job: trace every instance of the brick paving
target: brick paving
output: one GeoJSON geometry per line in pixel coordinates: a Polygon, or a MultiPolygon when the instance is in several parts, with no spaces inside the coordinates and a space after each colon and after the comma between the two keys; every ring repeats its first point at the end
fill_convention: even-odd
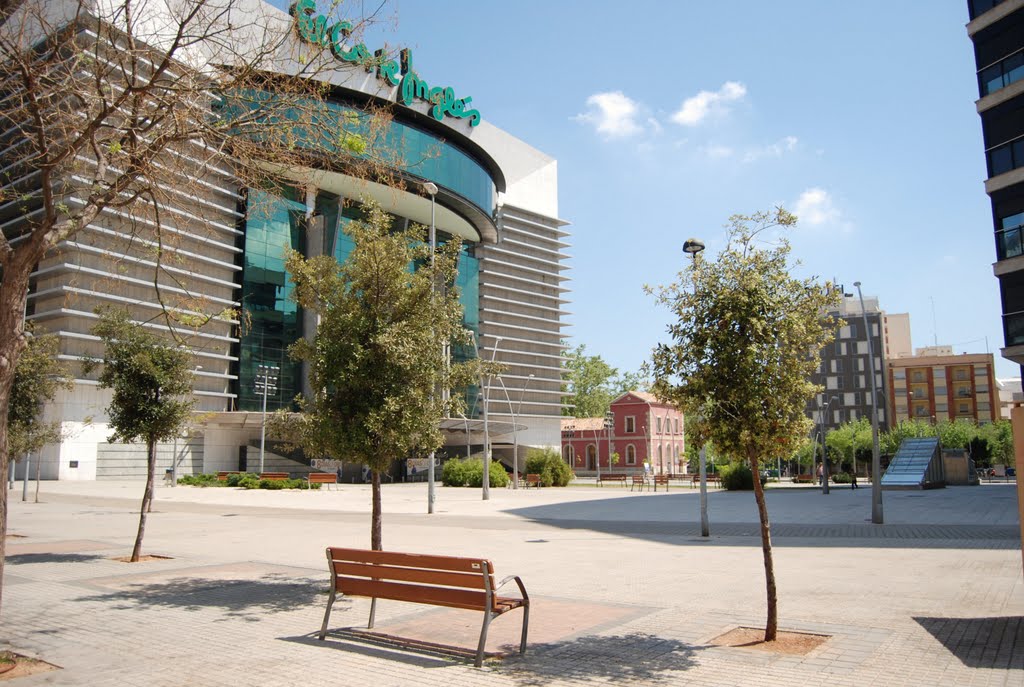
{"type": "MultiPolygon", "coordinates": [[[[886,525],[864,523],[870,512],[870,488],[823,495],[806,489],[769,490],[782,629],[827,634],[832,638],[805,656],[786,656],[747,649],[709,646],[710,640],[734,627],[764,624],[763,568],[751,494],[711,493],[711,539],[700,538],[696,494],[686,490],[640,495],[601,487],[493,492],[490,502],[467,490],[439,489],[438,513],[426,516],[424,485],[385,485],[384,548],[492,558],[499,575],[520,573],[536,603],[528,654],[488,661],[480,671],[451,652],[408,651],[339,631],[323,643],[315,639],[326,598],[325,545],[366,546],[369,538],[368,489],[354,484],[329,493],[249,492],[225,489],[159,488],[143,551],[168,557],[138,564],[116,562],[131,550],[141,483],[43,483],[41,504],[21,503],[12,491],[7,569],[0,626],[3,647],[55,663],[61,670],[16,680],[22,685],[380,685],[513,686],[619,684],[652,685],[1024,685],[1024,589],[1013,485],[885,493],[886,525]]],[[[480,614],[380,601],[377,628],[453,646],[474,646],[480,614]]],[[[369,602],[360,598],[336,604],[331,626],[364,628],[369,602]]],[[[513,612],[492,623],[490,652],[513,642],[521,618],[513,612]]]]}

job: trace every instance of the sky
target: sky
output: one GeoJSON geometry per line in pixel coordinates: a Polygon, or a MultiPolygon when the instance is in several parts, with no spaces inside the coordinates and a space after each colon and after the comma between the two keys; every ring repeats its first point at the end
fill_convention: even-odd
{"type": "Polygon", "coordinates": [[[669,2],[540,1],[484,2],[396,0],[381,11],[390,21],[369,30],[366,45],[414,48],[417,70],[427,81],[451,84],[460,96],[469,95],[485,119],[558,160],[560,217],[570,223],[569,339],[623,371],[636,371],[657,343],[665,341],[670,314],[643,291],[644,284],[669,284],[684,266],[683,242],[692,236],[705,241],[711,258],[723,247],[727,218],[781,205],[799,215],[800,225],[788,234],[801,276],[816,275],[852,288],[855,281],[889,313],[910,313],[913,345],[951,344],[956,352],[995,352],[998,377],[1019,376],[1019,368],[997,355],[1003,343],[990,203],[984,191],[985,167],[972,46],[966,32],[967,0],[921,0],[669,2]]]}

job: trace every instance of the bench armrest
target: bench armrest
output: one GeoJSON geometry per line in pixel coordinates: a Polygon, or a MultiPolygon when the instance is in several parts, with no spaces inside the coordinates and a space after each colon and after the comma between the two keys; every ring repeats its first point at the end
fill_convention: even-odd
{"type": "Polygon", "coordinates": [[[504,586],[509,582],[514,580],[519,588],[522,598],[527,601],[530,599],[522,581],[518,575],[511,575],[504,578],[495,588],[495,592],[504,586]]]}

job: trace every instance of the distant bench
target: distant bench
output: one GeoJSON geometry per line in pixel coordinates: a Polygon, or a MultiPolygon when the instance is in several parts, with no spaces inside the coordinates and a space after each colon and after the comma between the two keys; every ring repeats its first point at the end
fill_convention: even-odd
{"type": "Polygon", "coordinates": [[[307,474],[306,479],[308,485],[317,484],[337,484],[337,473],[315,472],[307,474]]]}
{"type": "Polygon", "coordinates": [[[373,628],[377,598],[478,611],[485,613],[474,665],[479,668],[483,661],[489,624],[494,618],[517,608],[523,608],[520,654],[526,651],[530,599],[519,576],[510,576],[495,585],[492,563],[487,559],[440,556],[329,547],[326,552],[331,580],[331,587],[319,639],[324,641],[332,607],[338,595],[371,598],[368,630],[373,628]],[[497,590],[514,579],[519,588],[521,597],[497,596],[497,590]]]}
{"type": "MultiPolygon", "coordinates": [[[[718,474],[707,474],[706,479],[707,483],[714,483],[720,485],[720,478],[718,474]]],[[[690,476],[691,486],[695,487],[700,484],[700,477],[699,473],[694,473],[690,476]]]]}
{"type": "Polygon", "coordinates": [[[669,481],[671,476],[667,474],[654,474],[653,479],[654,491],[657,492],[659,485],[663,485],[666,492],[668,489],[669,481]]]}
{"type": "Polygon", "coordinates": [[[264,472],[259,474],[259,480],[278,481],[283,481],[289,479],[289,473],[283,472],[264,472]]]}
{"type": "Polygon", "coordinates": [[[812,483],[815,481],[813,476],[810,474],[799,474],[793,477],[793,481],[796,483],[812,483]]]}
{"type": "Polygon", "coordinates": [[[531,473],[525,475],[526,483],[526,487],[528,488],[531,486],[539,488],[541,487],[541,478],[540,474],[535,474],[531,473]]]}
{"type": "Polygon", "coordinates": [[[230,475],[237,474],[242,474],[242,471],[219,471],[217,474],[218,481],[226,481],[230,475]]]}
{"type": "Polygon", "coordinates": [[[639,487],[641,493],[646,485],[649,489],[649,485],[645,475],[641,474],[635,474],[631,476],[631,482],[630,491],[632,492],[634,487],[639,487]]]}
{"type": "Polygon", "coordinates": [[[628,475],[621,473],[608,473],[606,474],[602,474],[597,477],[597,482],[598,486],[602,486],[604,482],[620,482],[624,488],[626,485],[628,475]]]}

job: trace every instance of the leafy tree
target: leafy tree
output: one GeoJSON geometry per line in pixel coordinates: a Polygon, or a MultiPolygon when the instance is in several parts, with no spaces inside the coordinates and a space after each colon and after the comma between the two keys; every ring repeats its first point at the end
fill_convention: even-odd
{"type": "Polygon", "coordinates": [[[880,451],[884,454],[895,455],[904,439],[931,437],[936,435],[935,426],[929,422],[915,419],[901,421],[880,436],[880,451]]]}
{"type": "Polygon", "coordinates": [[[990,424],[982,425],[979,429],[978,436],[986,440],[991,448],[991,461],[1013,466],[1015,460],[1014,447],[1014,439],[1011,424],[1009,420],[1002,419],[990,424]]]}
{"type": "Polygon", "coordinates": [[[99,388],[112,389],[113,395],[107,410],[113,432],[109,440],[127,443],[145,440],[147,449],[147,476],[137,535],[130,560],[136,563],[140,557],[146,522],[153,498],[157,443],[178,436],[187,422],[194,402],[191,397],[193,378],[190,353],[132,321],[127,310],[109,310],[102,311],[100,322],[92,331],[103,340],[105,350],[99,388]]]}
{"type": "Polygon", "coordinates": [[[945,420],[938,422],[935,428],[940,441],[940,445],[944,448],[959,449],[965,449],[968,445],[973,437],[977,435],[978,431],[978,427],[976,423],[970,420],[962,419],[958,419],[954,421],[945,420]]]}
{"type": "MultiPolygon", "coordinates": [[[[59,338],[53,334],[32,335],[30,324],[27,347],[20,357],[15,372],[7,421],[9,455],[18,456],[39,452],[44,446],[61,440],[60,422],[56,421],[45,423],[38,421],[44,403],[53,399],[59,389],[73,389],[73,376],[65,363],[59,359],[59,338]]],[[[38,502],[39,476],[41,461],[37,460],[35,501],[38,502]]]]}
{"type": "MultiPolygon", "coordinates": [[[[801,280],[790,276],[789,243],[782,236],[765,249],[756,244],[762,232],[796,224],[796,217],[782,208],[747,216],[737,214],[730,218],[728,243],[715,262],[689,259],[674,284],[648,290],[671,309],[674,321],[668,327],[671,343],[658,345],[653,353],[654,393],[685,411],[699,438],[712,441],[723,455],[748,462],[754,474],[760,473],[760,461],[788,455],[807,434],[811,426],[803,411],[817,389],[809,380],[817,365],[817,352],[833,337],[834,323],[820,314],[838,305],[839,292],[810,279],[801,280]]],[[[775,640],[777,632],[777,599],[768,514],[760,480],[753,480],[759,516],[767,599],[766,642],[775,640]]]]}
{"type": "Polygon", "coordinates": [[[461,388],[476,380],[481,366],[474,362],[450,364],[440,350],[442,340],[470,346],[470,333],[462,328],[462,309],[454,286],[460,242],[453,240],[439,248],[432,266],[422,227],[392,232],[389,216],[377,206],[369,204],[365,221],[352,221],[345,230],[356,244],[343,265],[328,255],[306,259],[293,251],[285,263],[295,285],[295,300],[321,318],[314,341],[298,340],[290,352],[310,365],[311,398],[299,400],[302,413],[293,429],[296,440],[313,455],[339,457],[364,463],[372,470],[371,548],[382,549],[381,474],[393,461],[415,453],[424,455],[441,446],[440,418],[464,412],[462,394],[435,394],[437,388],[461,388]],[[413,264],[424,265],[415,271],[408,268],[413,264]]]}
{"type": "MultiPolygon", "coordinates": [[[[189,204],[190,220],[174,212],[182,198],[203,197],[209,192],[206,177],[221,173],[225,151],[230,151],[232,173],[248,186],[287,178],[308,159],[310,148],[327,148],[351,172],[389,181],[394,155],[378,151],[387,118],[359,112],[357,124],[333,114],[325,102],[330,92],[318,76],[336,62],[321,55],[330,48],[296,43],[292,24],[281,21],[278,10],[265,11],[243,0],[184,0],[140,6],[131,0],[89,1],[19,0],[0,3],[0,90],[5,96],[0,122],[5,136],[18,142],[0,154],[5,176],[0,202],[22,216],[0,232],[0,418],[7,417],[18,359],[28,346],[24,317],[30,275],[48,253],[111,214],[130,218],[120,230],[131,233],[126,250],[156,263],[151,280],[163,307],[161,316],[170,327],[199,325],[226,314],[221,306],[193,296],[188,284],[176,280],[169,289],[165,266],[184,259],[177,250],[189,234],[210,231],[202,203],[189,204]],[[265,97],[268,75],[284,65],[298,78],[273,79],[274,98],[265,97]],[[168,216],[179,231],[164,231],[168,216]]],[[[0,490],[0,578],[2,582],[7,514],[7,490],[0,490]]],[[[7,480],[9,446],[6,423],[0,423],[0,485],[7,480]]]]}
{"type": "Polygon", "coordinates": [[[571,395],[568,402],[572,407],[563,409],[563,415],[579,417],[601,417],[607,412],[614,397],[614,391],[611,385],[612,378],[617,374],[617,370],[609,365],[598,355],[592,356],[586,354],[586,345],[580,343],[577,347],[565,353],[566,378],[568,385],[567,389],[571,395]]]}
{"type": "Polygon", "coordinates": [[[866,450],[869,454],[872,449],[872,427],[869,419],[864,417],[842,424],[826,433],[826,443],[829,451],[830,469],[836,471],[847,465],[853,466],[859,456],[863,455],[866,450]]]}

